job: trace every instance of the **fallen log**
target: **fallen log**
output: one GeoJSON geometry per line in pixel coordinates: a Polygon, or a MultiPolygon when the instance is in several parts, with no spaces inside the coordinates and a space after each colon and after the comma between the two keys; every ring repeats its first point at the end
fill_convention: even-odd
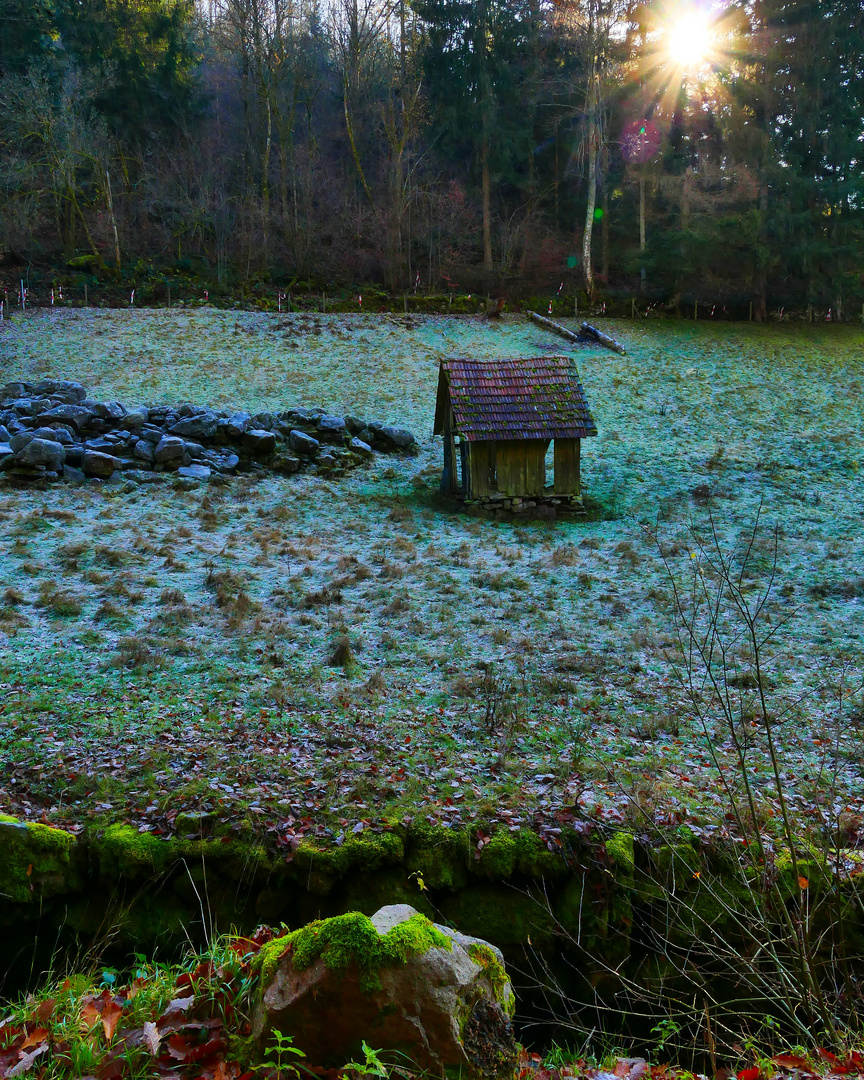
{"type": "Polygon", "coordinates": [[[586,337],[590,338],[619,354],[625,354],[625,349],[621,344],[595,327],[585,322],[581,323],[580,333],[583,335],[582,340],[586,337]]]}
{"type": "Polygon", "coordinates": [[[578,333],[570,330],[549,319],[529,310],[527,314],[530,319],[545,329],[577,344],[583,345],[588,342],[595,342],[601,344],[615,352],[623,354],[625,350],[618,342],[589,324],[583,322],[578,333]]]}

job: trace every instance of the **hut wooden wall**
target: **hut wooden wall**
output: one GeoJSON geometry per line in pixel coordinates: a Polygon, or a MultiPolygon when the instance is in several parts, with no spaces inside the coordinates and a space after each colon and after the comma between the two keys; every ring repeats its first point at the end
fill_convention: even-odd
{"type": "Polygon", "coordinates": [[[554,439],[554,493],[580,496],[580,456],[581,440],[577,438],[567,439],[554,439]]]}
{"type": "Polygon", "coordinates": [[[496,443],[496,459],[497,491],[509,496],[542,496],[545,491],[545,457],[550,440],[507,440],[496,443]]]}
{"type": "Polygon", "coordinates": [[[468,498],[476,498],[489,495],[498,490],[495,482],[496,468],[496,443],[492,441],[469,442],[469,461],[468,480],[466,494],[468,498]]]}

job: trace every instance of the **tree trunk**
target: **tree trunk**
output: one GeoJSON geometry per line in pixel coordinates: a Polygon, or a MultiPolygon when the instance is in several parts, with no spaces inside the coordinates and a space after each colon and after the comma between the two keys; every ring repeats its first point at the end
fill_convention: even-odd
{"type": "Polygon", "coordinates": [[[646,239],[646,214],[645,191],[645,183],[644,176],[640,176],[639,183],[639,236],[640,258],[640,292],[644,293],[646,288],[646,272],[645,261],[646,239]]]}
{"type": "Polygon", "coordinates": [[[598,142],[595,117],[592,115],[589,121],[588,150],[588,185],[585,224],[582,242],[582,255],[585,280],[585,290],[588,298],[589,304],[593,303],[595,287],[592,259],[592,240],[594,217],[596,202],[598,142]]]}
{"type": "Polygon", "coordinates": [[[489,147],[488,142],[488,134],[484,131],[481,146],[482,196],[483,231],[484,251],[484,269],[487,273],[491,273],[493,269],[492,246],[491,234],[490,183],[488,156],[489,147]]]}

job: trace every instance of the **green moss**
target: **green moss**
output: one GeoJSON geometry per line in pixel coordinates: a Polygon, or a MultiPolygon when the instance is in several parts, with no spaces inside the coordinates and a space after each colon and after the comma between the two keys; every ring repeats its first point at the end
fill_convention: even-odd
{"type": "Polygon", "coordinates": [[[402,835],[392,830],[378,834],[367,831],[345,841],[342,846],[326,846],[311,840],[303,843],[296,852],[291,866],[294,877],[306,887],[320,895],[329,893],[336,881],[356,867],[366,871],[401,863],[406,852],[402,835]]]}
{"type": "Polygon", "coordinates": [[[625,832],[615,832],[606,841],[606,851],[613,861],[616,881],[626,887],[632,887],[634,879],[635,858],[634,849],[634,838],[632,834],[625,832]]]}
{"type": "Polygon", "coordinates": [[[537,879],[558,876],[566,870],[564,859],[558,854],[549,851],[540,837],[530,829],[522,829],[517,832],[498,830],[482,850],[481,857],[470,864],[474,871],[496,880],[508,879],[515,872],[537,879]]]}
{"type": "Polygon", "coordinates": [[[366,992],[372,992],[381,985],[377,972],[382,968],[404,963],[412,956],[436,947],[452,951],[452,940],[435,928],[429,919],[419,913],[391,928],[388,933],[382,936],[368,917],[358,912],[351,912],[325,920],[318,920],[292,933],[286,940],[291,949],[293,965],[302,971],[320,958],[328,968],[343,969],[356,964],[359,971],[361,988],[366,992]]]}
{"type": "Polygon", "coordinates": [[[106,828],[99,844],[100,865],[104,875],[133,876],[142,872],[162,873],[183,855],[182,844],[160,839],[147,832],[141,832],[129,825],[118,823],[106,828]]]}
{"type": "Polygon", "coordinates": [[[0,896],[13,902],[26,904],[36,902],[43,898],[68,892],[78,886],[75,862],[77,843],[76,836],[42,824],[20,822],[13,817],[4,815],[0,825],[0,896]]]}
{"type": "Polygon", "coordinates": [[[469,945],[467,952],[472,961],[482,968],[485,978],[493,993],[494,998],[505,1010],[512,1017],[515,1006],[515,999],[510,980],[503,965],[492,948],[483,942],[476,942],[469,945]]]}
{"type": "Polygon", "coordinates": [[[412,826],[405,866],[408,875],[419,875],[428,889],[456,891],[464,887],[468,880],[468,866],[473,854],[473,847],[468,832],[421,824],[412,826]]]}
{"type": "Polygon", "coordinates": [[[266,988],[272,980],[280,961],[289,947],[290,935],[287,934],[276,938],[264,944],[254,958],[251,969],[258,975],[261,987],[266,988]]]}

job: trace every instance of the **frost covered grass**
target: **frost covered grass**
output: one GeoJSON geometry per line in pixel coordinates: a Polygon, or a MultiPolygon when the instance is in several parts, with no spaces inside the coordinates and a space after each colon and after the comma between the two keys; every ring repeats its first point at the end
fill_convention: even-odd
{"type": "MultiPolygon", "coordinates": [[[[679,580],[689,580],[694,529],[706,529],[709,511],[725,544],[737,543],[761,506],[766,529],[754,551],[754,592],[771,565],[770,527],[779,528],[779,575],[766,615],[785,624],[772,642],[771,679],[790,803],[806,829],[840,813],[853,842],[862,828],[864,702],[858,690],[862,665],[861,395],[864,384],[864,334],[853,328],[618,322],[605,327],[627,346],[627,356],[585,349],[576,358],[601,434],[582,450],[588,518],[574,522],[493,522],[465,516],[436,495],[441,443],[431,437],[438,360],[449,355],[488,357],[566,351],[566,344],[522,320],[430,317],[271,315],[200,311],[42,311],[2,327],[0,381],[46,375],[81,380],[97,397],[260,408],[318,405],[410,426],[421,444],[418,458],[377,462],[343,479],[275,478],[196,490],[0,489],[0,660],[4,681],[0,731],[0,810],[72,823],[107,815],[168,829],[177,810],[197,808],[275,831],[304,818],[338,832],[363,819],[417,815],[448,821],[528,821],[566,806],[610,822],[722,825],[723,799],[708,749],[677,683],[669,578],[650,532],[659,531],[668,563],[679,580]]],[[[765,772],[765,822],[773,815],[764,749],[754,733],[750,753],[756,777],[765,772]]],[[[731,749],[718,725],[714,743],[721,761],[731,749]]],[[[740,687],[745,720],[752,688],[740,687]]]]}

